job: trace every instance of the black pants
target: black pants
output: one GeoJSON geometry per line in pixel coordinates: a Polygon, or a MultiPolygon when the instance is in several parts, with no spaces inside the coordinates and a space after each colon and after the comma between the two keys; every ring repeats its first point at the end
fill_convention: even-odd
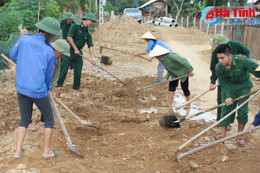
{"type": "MultiPolygon", "coordinates": [[[[189,83],[188,81],[189,77],[187,77],[187,79],[183,82],[179,82],[181,83],[181,87],[185,96],[190,96],[190,92],[188,88],[189,88],[189,83]]],[[[179,80],[177,80],[169,82],[169,91],[174,92],[176,91],[176,87],[178,87],[179,80]]]]}
{"type": "Polygon", "coordinates": [[[19,125],[20,127],[24,127],[27,128],[31,120],[32,112],[32,104],[35,103],[37,107],[38,107],[42,114],[45,122],[45,128],[53,128],[54,124],[54,118],[50,101],[48,96],[41,98],[32,98],[21,94],[17,92],[18,102],[20,110],[21,115],[21,119],[19,125]]]}

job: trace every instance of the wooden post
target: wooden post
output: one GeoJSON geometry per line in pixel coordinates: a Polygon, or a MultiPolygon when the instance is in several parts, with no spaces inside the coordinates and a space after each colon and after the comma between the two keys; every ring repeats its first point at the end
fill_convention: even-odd
{"type": "Polygon", "coordinates": [[[221,30],[221,34],[223,34],[224,30],[224,21],[222,21],[221,30]]]}
{"type": "Polygon", "coordinates": [[[202,16],[200,19],[200,30],[202,30],[202,16]]]}
{"type": "Polygon", "coordinates": [[[187,28],[189,28],[189,16],[187,16],[187,28]]]}
{"type": "Polygon", "coordinates": [[[196,17],[194,17],[194,24],[192,25],[196,26],[196,17]]]}
{"type": "Polygon", "coordinates": [[[214,35],[216,35],[217,31],[217,24],[215,24],[214,35]]]}
{"type": "Polygon", "coordinates": [[[183,17],[181,17],[181,27],[183,27],[183,17]]]}
{"type": "Polygon", "coordinates": [[[209,36],[209,23],[207,26],[207,33],[209,36]]]}

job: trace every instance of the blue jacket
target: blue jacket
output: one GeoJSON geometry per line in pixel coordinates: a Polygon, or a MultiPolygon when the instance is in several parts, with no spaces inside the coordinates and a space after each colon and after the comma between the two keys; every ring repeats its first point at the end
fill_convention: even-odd
{"type": "Polygon", "coordinates": [[[19,39],[15,45],[14,44],[9,54],[12,60],[17,60],[16,75],[15,79],[17,92],[32,98],[42,98],[48,95],[47,91],[51,89],[51,84],[54,71],[54,63],[56,62],[56,58],[54,53],[53,48],[45,43],[46,38],[41,34],[39,33],[34,35],[25,35],[19,39]]]}
{"type": "Polygon", "coordinates": [[[255,126],[259,126],[260,124],[260,110],[257,115],[256,113],[256,115],[254,120],[255,121],[251,124],[255,126]]]}
{"type": "Polygon", "coordinates": [[[146,51],[149,52],[154,49],[154,48],[157,44],[167,49],[172,52],[169,46],[166,45],[166,44],[159,40],[152,40],[152,39],[148,41],[148,45],[146,51]]]}

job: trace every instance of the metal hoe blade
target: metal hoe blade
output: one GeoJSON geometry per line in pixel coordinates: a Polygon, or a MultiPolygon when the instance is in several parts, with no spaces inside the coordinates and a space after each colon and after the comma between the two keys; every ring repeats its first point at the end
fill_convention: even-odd
{"type": "Polygon", "coordinates": [[[76,147],[77,146],[71,143],[67,142],[66,141],[67,146],[75,153],[80,156],[83,157],[83,156],[76,147]]]}

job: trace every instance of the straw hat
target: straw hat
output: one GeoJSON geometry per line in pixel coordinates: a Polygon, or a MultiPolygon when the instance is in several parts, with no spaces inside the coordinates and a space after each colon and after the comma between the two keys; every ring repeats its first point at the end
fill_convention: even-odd
{"type": "Polygon", "coordinates": [[[142,34],[141,39],[150,39],[157,40],[156,37],[153,36],[149,30],[148,32],[146,32],[143,36],[142,34]]]}
{"type": "Polygon", "coordinates": [[[260,65],[254,70],[256,71],[260,71],[260,65]]]}
{"type": "Polygon", "coordinates": [[[149,58],[151,58],[159,56],[166,54],[170,52],[169,50],[159,45],[156,45],[149,55],[149,58]]]}

